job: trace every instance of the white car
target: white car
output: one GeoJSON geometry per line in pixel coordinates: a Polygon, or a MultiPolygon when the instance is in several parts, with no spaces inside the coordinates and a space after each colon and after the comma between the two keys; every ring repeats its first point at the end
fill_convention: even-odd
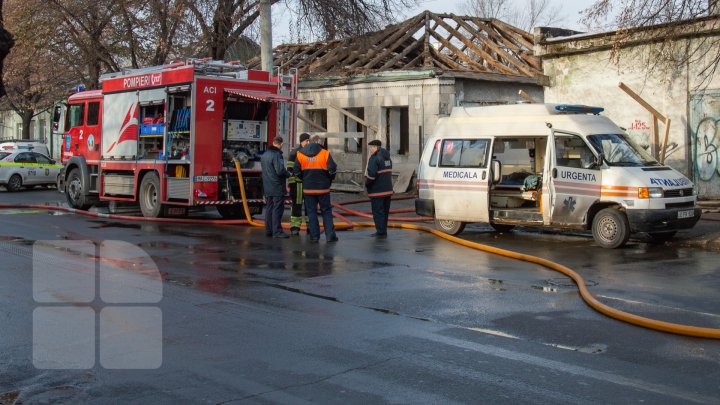
{"type": "Polygon", "coordinates": [[[4,151],[0,151],[0,186],[5,186],[7,190],[12,192],[20,190],[23,187],[31,188],[38,185],[57,185],[58,178],[62,166],[45,155],[35,152],[24,150],[8,150],[4,151]]]}

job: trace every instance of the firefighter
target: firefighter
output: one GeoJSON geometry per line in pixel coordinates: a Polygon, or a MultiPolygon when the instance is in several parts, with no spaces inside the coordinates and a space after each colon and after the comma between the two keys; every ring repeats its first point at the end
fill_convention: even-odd
{"type": "Polygon", "coordinates": [[[262,175],[264,195],[266,201],[265,224],[265,232],[266,236],[278,238],[288,238],[289,236],[282,231],[281,223],[284,210],[285,179],[289,176],[284,163],[281,149],[284,141],[280,136],[274,138],[273,143],[262,155],[261,160],[262,175]]]}
{"type": "Polygon", "coordinates": [[[381,147],[382,145],[381,140],[374,140],[368,143],[371,155],[368,162],[366,178],[366,187],[371,203],[372,212],[376,230],[371,236],[382,239],[387,238],[387,226],[389,217],[391,201],[391,197],[393,193],[392,174],[392,163],[389,152],[381,147]]]}
{"type": "Polygon", "coordinates": [[[316,135],[311,140],[309,144],[299,150],[297,154],[297,164],[294,168],[294,174],[300,174],[303,180],[303,193],[305,206],[308,217],[308,230],[312,242],[319,242],[320,228],[317,214],[318,204],[323,218],[326,242],[338,242],[334,227],[332,213],[330,193],[330,186],[335,177],[337,167],[330,153],[321,146],[322,139],[316,135]]]}
{"type": "Polygon", "coordinates": [[[307,224],[307,218],[303,218],[302,214],[303,208],[303,187],[302,178],[298,175],[293,174],[297,158],[297,152],[308,144],[310,139],[310,135],[306,133],[302,133],[299,137],[299,146],[292,150],[289,155],[287,162],[287,170],[291,175],[288,180],[289,188],[289,193],[291,200],[291,204],[290,229],[293,236],[298,235],[304,219],[307,224]]]}

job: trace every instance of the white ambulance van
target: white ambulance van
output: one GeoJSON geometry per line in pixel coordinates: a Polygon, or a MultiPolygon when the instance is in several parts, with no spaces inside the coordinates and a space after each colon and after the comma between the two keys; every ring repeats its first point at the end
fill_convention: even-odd
{"type": "Polygon", "coordinates": [[[561,229],[591,229],[595,240],[603,248],[623,247],[632,232],[646,232],[654,239],[660,241],[669,239],[679,230],[693,227],[700,217],[692,182],[676,170],[659,163],[607,117],[601,116],[602,108],[577,105],[520,104],[483,107],[455,107],[451,116],[439,119],[432,137],[427,141],[418,170],[418,199],[414,202],[419,215],[435,217],[436,227],[449,234],[459,234],[468,222],[488,223],[498,231],[507,231],[516,226],[534,226],[561,229]]]}

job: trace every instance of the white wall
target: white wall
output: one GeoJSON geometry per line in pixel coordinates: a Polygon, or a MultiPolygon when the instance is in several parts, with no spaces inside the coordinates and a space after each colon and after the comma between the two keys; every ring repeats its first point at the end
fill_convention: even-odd
{"type": "MultiPolygon", "coordinates": [[[[695,181],[701,198],[720,198],[720,164],[716,165],[715,175],[711,178],[706,174],[704,179],[698,178],[698,159],[696,147],[696,137],[697,121],[710,114],[720,119],[720,109],[712,106],[720,104],[720,74],[716,74],[706,81],[701,83],[699,69],[706,64],[699,60],[679,72],[669,73],[660,71],[648,74],[648,67],[643,64],[648,52],[653,52],[649,46],[644,45],[622,51],[619,65],[614,64],[609,50],[587,51],[578,54],[555,56],[543,59],[544,72],[550,79],[550,86],[545,89],[545,101],[552,103],[571,103],[601,106],[605,108],[604,114],[621,126],[641,145],[650,145],[652,134],[652,115],[617,86],[620,82],[624,83],[660,112],[671,119],[666,164],[687,175],[695,181]],[[695,108],[690,101],[694,94],[697,98],[703,94],[708,96],[697,101],[695,108]]],[[[659,123],[660,144],[662,143],[664,127],[659,123]]],[[[714,137],[716,147],[720,142],[719,133],[715,132],[714,137]]],[[[709,158],[716,162],[720,156],[716,153],[709,158]]],[[[696,41],[689,46],[697,46],[696,41]]],[[[716,44],[719,38],[713,38],[716,44]]],[[[711,56],[715,54],[707,52],[711,56]]]]}

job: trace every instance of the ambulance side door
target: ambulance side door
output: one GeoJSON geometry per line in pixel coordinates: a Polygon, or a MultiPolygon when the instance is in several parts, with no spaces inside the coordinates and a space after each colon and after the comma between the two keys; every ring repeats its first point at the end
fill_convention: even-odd
{"type": "Polygon", "coordinates": [[[551,173],[549,186],[551,195],[550,206],[551,224],[558,226],[578,226],[584,224],[588,210],[595,202],[600,200],[602,182],[600,169],[594,165],[596,158],[593,151],[581,136],[567,132],[553,131],[552,138],[552,146],[551,173]]]}
{"type": "Polygon", "coordinates": [[[491,138],[478,138],[468,139],[445,139],[441,141],[439,158],[433,186],[435,202],[436,218],[466,222],[489,222],[489,203],[490,163],[491,138]]]}

